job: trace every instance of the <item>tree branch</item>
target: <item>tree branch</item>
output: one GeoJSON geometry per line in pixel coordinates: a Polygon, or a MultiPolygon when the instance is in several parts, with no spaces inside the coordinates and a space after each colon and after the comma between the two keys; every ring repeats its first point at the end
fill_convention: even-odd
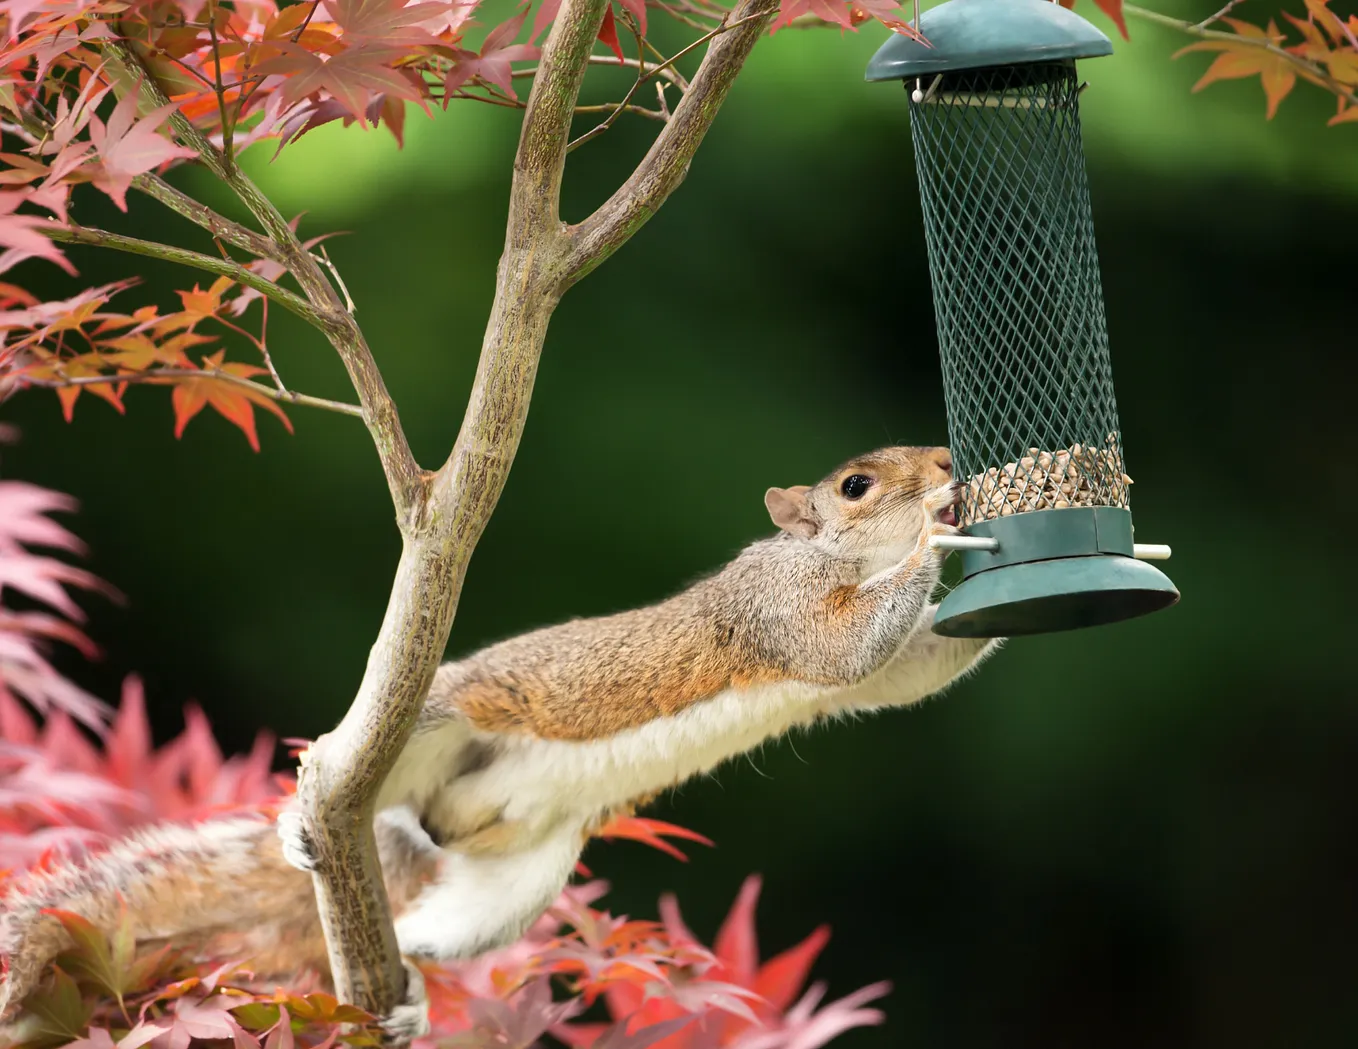
{"type": "MultiPolygon", "coordinates": [[[[360,328],[346,309],[342,298],[279,211],[233,161],[229,161],[177,108],[170,116],[170,126],[176,137],[196,151],[207,168],[230,188],[258,220],[307,298],[327,320],[318,326],[339,355],[362,406],[364,422],[375,445],[395,507],[397,519],[404,532],[412,526],[412,519],[423,513],[424,477],[411,451],[396,408],[360,328]]],[[[105,41],[100,45],[109,57],[115,76],[130,85],[138,85],[146,102],[156,107],[168,105],[170,101],[129,45],[116,41],[105,41]]]]}
{"type": "Polygon", "coordinates": [[[96,228],[52,224],[33,227],[52,241],[92,245],[181,264],[230,278],[240,284],[255,289],[320,329],[334,324],[334,320],[301,297],[234,261],[158,243],[125,236],[96,228]]]}
{"type": "Polygon", "coordinates": [[[1358,106],[1358,93],[1333,77],[1324,66],[1289,51],[1268,39],[1244,36],[1240,34],[1204,28],[1228,10],[1231,4],[1203,23],[1193,23],[1130,4],[1123,4],[1125,14],[1175,29],[1188,35],[1202,39],[1228,42],[1235,46],[1262,50],[1287,62],[1294,67],[1303,78],[1331,92],[1351,105],[1358,106]]]}
{"type": "Polygon", "coordinates": [[[515,161],[507,230],[506,253],[543,238],[560,239],[559,197],[572,118],[591,52],[608,0],[576,0],[553,24],[548,43],[556,46],[545,46],[531,90],[515,161]]]}
{"type": "Polygon", "coordinates": [[[652,216],[686,176],[689,165],[749,53],[779,8],[778,0],[741,0],[710,44],[700,66],[669,121],[633,174],[595,213],[570,230],[573,243],[570,259],[570,283],[579,279],[608,258],[652,216]]]}
{"type": "Polygon", "coordinates": [[[208,378],[244,388],[254,393],[281,403],[317,408],[361,418],[362,410],[359,406],[263,385],[242,377],[212,368],[196,369],[162,368],[149,372],[115,375],[82,376],[55,380],[37,380],[19,377],[21,385],[53,389],[94,385],[128,383],[133,384],[155,384],[177,379],[199,379],[208,378]]]}
{"type": "Polygon", "coordinates": [[[403,535],[403,549],[386,614],[356,698],[340,724],[305,753],[296,791],[317,863],[314,881],[338,996],[379,1015],[388,1013],[398,1000],[404,981],[371,828],[376,794],[408,738],[447,643],[467,566],[502,490],[521,436],[547,325],[564,285],[566,240],[559,217],[559,193],[572,115],[608,0],[564,0],[543,49],[539,72],[530,92],[514,167],[505,246],[473,391],[453,453],[426,489],[425,511],[403,535]]]}
{"type": "Polygon", "coordinates": [[[257,256],[281,263],[285,261],[282,252],[270,239],[224,217],[152,173],[146,173],[133,179],[133,187],[152,197],[180,215],[211,233],[214,237],[257,256]]]}

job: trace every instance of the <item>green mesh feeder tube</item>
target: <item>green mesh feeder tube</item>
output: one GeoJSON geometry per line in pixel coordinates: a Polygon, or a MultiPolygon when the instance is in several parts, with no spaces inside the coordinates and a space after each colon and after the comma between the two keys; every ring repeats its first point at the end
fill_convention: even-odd
{"type": "Polygon", "coordinates": [[[1050,0],[950,0],[922,15],[918,26],[929,45],[895,34],[869,62],[867,80],[905,80],[926,237],[955,477],[964,484],[959,511],[962,536],[934,538],[935,546],[962,551],[963,580],[941,603],[934,630],[955,637],[1019,636],[1105,624],[1153,612],[1177,602],[1178,590],[1148,559],[1168,557],[1168,548],[1134,544],[1126,463],[1120,435],[1080,126],[1075,59],[1111,54],[1110,40],[1089,23],[1050,0]]]}

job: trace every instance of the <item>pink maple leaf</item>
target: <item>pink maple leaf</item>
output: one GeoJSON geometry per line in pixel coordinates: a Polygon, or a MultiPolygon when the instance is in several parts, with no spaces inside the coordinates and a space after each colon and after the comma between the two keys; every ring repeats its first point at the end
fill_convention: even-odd
{"type": "Polygon", "coordinates": [[[406,0],[334,0],[328,6],[334,20],[345,32],[345,39],[357,43],[373,43],[389,46],[433,45],[439,42],[422,24],[433,21],[447,21],[450,17],[449,7],[458,6],[445,2],[420,2],[407,5],[406,0]]]}
{"type": "Polygon", "coordinates": [[[129,91],[118,103],[104,125],[94,116],[89,123],[90,136],[102,167],[92,180],[95,186],[108,195],[120,210],[127,212],[125,196],[133,178],[170,160],[196,156],[192,149],[177,145],[156,132],[178,107],[173,103],[156,109],[139,121],[135,120],[139,91],[129,91]]]}
{"type": "MultiPolygon", "coordinates": [[[[701,1016],[701,1024],[671,1031],[656,1043],[657,1049],[697,1049],[718,1046],[736,1049],[817,1049],[843,1030],[882,1022],[879,1010],[861,1008],[865,1003],[886,994],[890,986],[879,982],[816,1011],[825,989],[817,983],[793,1005],[814,961],[828,941],[828,928],[820,927],[801,943],[761,964],[753,919],[762,881],[753,875],[746,880],[716,938],[708,963],[695,965],[702,979],[673,980],[668,986],[618,980],[603,992],[610,1014],[634,1036],[687,1015],[701,1016]]],[[[703,949],[684,923],[674,897],[666,895],[659,904],[664,930],[672,950],[703,949]]],[[[602,1046],[603,1025],[575,1024],[553,1029],[553,1034],[573,1047],[602,1046]]]]}
{"type": "Polygon", "coordinates": [[[273,45],[284,53],[258,64],[252,72],[261,75],[283,74],[289,76],[281,90],[284,109],[323,91],[358,120],[365,120],[367,107],[373,93],[384,93],[415,101],[423,101],[419,89],[401,72],[388,64],[408,55],[406,49],[368,44],[356,45],[329,59],[285,40],[273,45]]]}
{"type": "Polygon", "coordinates": [[[842,0],[783,0],[778,18],[773,23],[770,28],[771,32],[788,25],[796,18],[804,14],[814,15],[830,23],[839,25],[844,28],[854,28],[849,11],[849,4],[842,0]]]}
{"type": "Polygon", "coordinates": [[[33,199],[35,191],[26,187],[19,190],[0,193],[0,244],[7,249],[0,257],[0,273],[29,258],[42,258],[55,263],[72,275],[76,274],[76,269],[52,240],[38,231],[51,225],[51,220],[39,216],[14,214],[20,204],[33,199]]]}
{"type": "Polygon", "coordinates": [[[527,16],[526,10],[491,30],[486,37],[479,56],[465,51],[459,52],[459,60],[452,68],[445,81],[445,99],[475,76],[496,86],[512,97],[517,97],[512,86],[512,62],[539,58],[540,48],[531,44],[515,44],[511,42],[518,34],[527,16]]]}

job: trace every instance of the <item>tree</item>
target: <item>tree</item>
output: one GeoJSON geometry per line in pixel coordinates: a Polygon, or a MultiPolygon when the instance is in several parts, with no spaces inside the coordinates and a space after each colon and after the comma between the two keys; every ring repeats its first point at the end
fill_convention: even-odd
{"type": "MultiPolygon", "coordinates": [[[[270,775],[275,741],[263,732],[248,755],[223,759],[204,713],[190,706],[182,735],[153,748],[139,680],[128,678],[113,723],[104,725],[105,706],[64,678],[40,651],[43,640],[59,640],[92,655],[71,590],[114,592],[94,576],[32,547],[81,552],[81,542],[49,515],[74,508],[72,499],[22,482],[0,480],[0,581],[38,607],[29,611],[0,610],[0,902],[6,891],[5,869],[44,867],[58,877],[79,872],[78,848],[99,848],[153,821],[272,815],[293,784],[291,777],[270,775]],[[75,720],[106,730],[95,743],[75,729],[75,720]],[[18,697],[46,716],[40,727],[18,697]]],[[[829,935],[823,926],[799,944],[760,964],[755,927],[759,879],[748,879],[710,950],[688,931],[672,898],[661,900],[661,922],[633,921],[595,906],[608,887],[598,879],[571,886],[518,943],[467,964],[426,967],[433,1038],[450,1044],[534,1046],[545,1032],[567,1046],[690,1049],[703,1045],[815,1049],[848,1028],[882,1022],[882,1012],[864,1006],[889,990],[880,982],[823,1005],[824,984],[802,988],[829,935]],[[576,1019],[596,997],[607,1003],[609,1021],[586,1023],[576,1019]],[[565,998],[552,994],[556,983],[566,984],[565,998]]],[[[128,922],[110,936],[72,912],[57,912],[74,944],[56,960],[51,981],[31,995],[17,1033],[25,1047],[175,1045],[226,1039],[242,1049],[270,1049],[283,1045],[373,1044],[366,1013],[306,985],[303,973],[278,990],[250,980],[247,959],[227,936],[224,965],[138,945],[128,922]]],[[[657,821],[625,817],[600,830],[603,838],[632,838],[685,860],[670,837],[712,844],[700,835],[657,821]]]]}
{"type": "MultiPolygon", "coordinates": [[[[340,725],[305,753],[299,785],[321,862],[316,882],[339,997],[381,1013],[398,997],[402,978],[371,839],[372,795],[404,742],[447,641],[467,564],[505,482],[524,425],[538,359],[554,307],[570,287],[618,250],[675,190],[754,44],[768,27],[826,25],[854,28],[872,17],[896,32],[912,33],[904,13],[888,0],[739,0],[730,10],[710,0],[655,1],[654,6],[697,35],[667,57],[651,39],[645,0],[541,0],[488,30],[475,50],[469,43],[477,1],[332,0],[277,7],[271,1],[4,0],[6,39],[0,99],[8,114],[0,212],[1,270],[38,258],[74,271],[60,244],[88,244],[183,264],[216,277],[181,293],[183,310],[166,315],[149,306],[116,313],[109,304],[132,289],[133,280],[85,290],[61,302],[40,302],[17,285],[2,285],[6,343],[0,359],[7,388],[54,387],[69,417],[83,391],[121,411],[128,384],[170,385],[178,433],[207,405],[237,425],[257,449],[256,407],[291,425],[284,409],[297,404],[359,417],[372,436],[404,543],[387,612],[353,705],[340,725]],[[281,147],[330,120],[385,127],[400,140],[407,103],[446,105],[457,98],[524,110],[502,257],[475,385],[458,438],[446,460],[434,471],[417,464],[342,282],[319,237],[304,239],[236,164],[241,150],[277,138],[281,147]],[[638,167],[594,213],[573,224],[562,221],[558,201],[567,155],[627,115],[655,120],[662,128],[638,167]],[[335,349],[353,382],[357,404],[322,400],[289,389],[269,350],[266,321],[271,302],[309,321],[335,349]],[[126,211],[130,189],[167,206],[212,236],[216,253],[161,244],[72,222],[72,189],[85,181],[126,211]],[[230,190],[253,219],[252,227],[211,209],[166,179],[175,167],[202,165],[230,190]],[[591,66],[624,67],[634,76],[620,102],[580,104],[581,87],[591,66]],[[260,363],[230,360],[216,343],[222,330],[250,341],[260,363]],[[259,335],[245,328],[246,314],[260,300],[259,335]],[[594,125],[572,139],[575,118],[583,113],[594,125]],[[691,77],[679,67],[703,52],[691,77]],[[532,77],[522,101],[513,81],[532,77]]],[[[1260,75],[1272,111],[1300,77],[1336,95],[1336,122],[1353,120],[1358,68],[1358,19],[1343,21],[1318,0],[1307,0],[1306,18],[1290,18],[1302,40],[1289,44],[1279,32],[1227,17],[1234,3],[1200,24],[1181,22],[1113,0],[1099,1],[1125,34],[1124,13],[1168,22],[1201,39],[1187,48],[1220,51],[1204,80],[1260,75]]]]}

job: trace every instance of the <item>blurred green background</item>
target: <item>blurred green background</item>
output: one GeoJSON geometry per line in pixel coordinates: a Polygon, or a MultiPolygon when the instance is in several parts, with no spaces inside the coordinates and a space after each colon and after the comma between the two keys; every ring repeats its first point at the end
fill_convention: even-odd
{"type": "MultiPolygon", "coordinates": [[[[840,1046],[1297,1048],[1358,1045],[1358,850],[1352,814],[1358,767],[1353,628],[1355,257],[1358,229],[1358,126],[1324,127],[1333,100],[1303,84],[1268,123],[1258,78],[1189,93],[1210,56],[1170,57],[1186,39],[1136,21],[1113,57],[1083,64],[1085,127],[1118,393],[1140,538],[1174,545],[1167,569],[1185,596],[1177,608],[1121,626],[1017,641],[944,700],[776,743],[680,791],[653,812],[714,837],[684,865],[632,844],[594,845],[587,856],[618,911],[653,916],[658,893],[674,889],[694,930],[710,936],[748,871],[766,874],[759,930],[768,955],[829,921],[835,933],[816,970],[835,995],[890,977],[887,1025],[845,1035],[840,1046]]],[[[663,597],[770,529],[761,502],[765,487],[813,481],[841,459],[879,444],[946,441],[926,260],[901,88],[861,80],[882,29],[785,32],[761,43],[679,192],[623,252],[567,295],[552,325],[523,446],[499,509],[473,561],[449,655],[564,617],[609,612],[663,597]]],[[[161,735],[179,731],[183,701],[202,703],[228,749],[243,749],[264,724],[285,736],[315,736],[334,725],[354,691],[384,606],[398,547],[386,493],[364,430],[351,418],[294,410],[295,438],[261,415],[262,455],[208,411],[176,442],[165,391],[133,389],[126,420],[87,397],[67,427],[51,394],[26,393],[0,411],[24,432],[2,472],[76,494],[94,569],[128,594],[126,608],[88,600],[104,662],[66,664],[77,678],[111,698],[125,672],[144,674],[161,735]]],[[[441,463],[459,426],[493,286],[518,114],[464,102],[428,121],[413,112],[403,155],[386,134],[326,128],[254,172],[288,214],[306,210],[303,232],[350,231],[329,242],[422,462],[441,463]]],[[[656,129],[627,119],[569,158],[564,213],[577,220],[613,190],[656,129]]],[[[313,394],[348,397],[339,364],[314,334],[275,310],[270,345],[289,384],[313,394]]],[[[144,272],[148,282],[121,301],[167,306],[198,275],[73,248],[83,284],[144,272]]],[[[194,232],[139,197],[127,219],[89,199],[77,219],[201,245],[194,232]]],[[[76,290],[52,266],[17,274],[47,296],[76,290]]],[[[617,99],[626,76],[596,70],[592,100],[617,99]]],[[[1249,2],[1237,14],[1261,23],[1271,9],[1249,2]]],[[[1111,24],[1083,0],[1080,10],[1114,36],[1111,24]]],[[[1159,9],[1201,18],[1215,5],[1159,9]]]]}

